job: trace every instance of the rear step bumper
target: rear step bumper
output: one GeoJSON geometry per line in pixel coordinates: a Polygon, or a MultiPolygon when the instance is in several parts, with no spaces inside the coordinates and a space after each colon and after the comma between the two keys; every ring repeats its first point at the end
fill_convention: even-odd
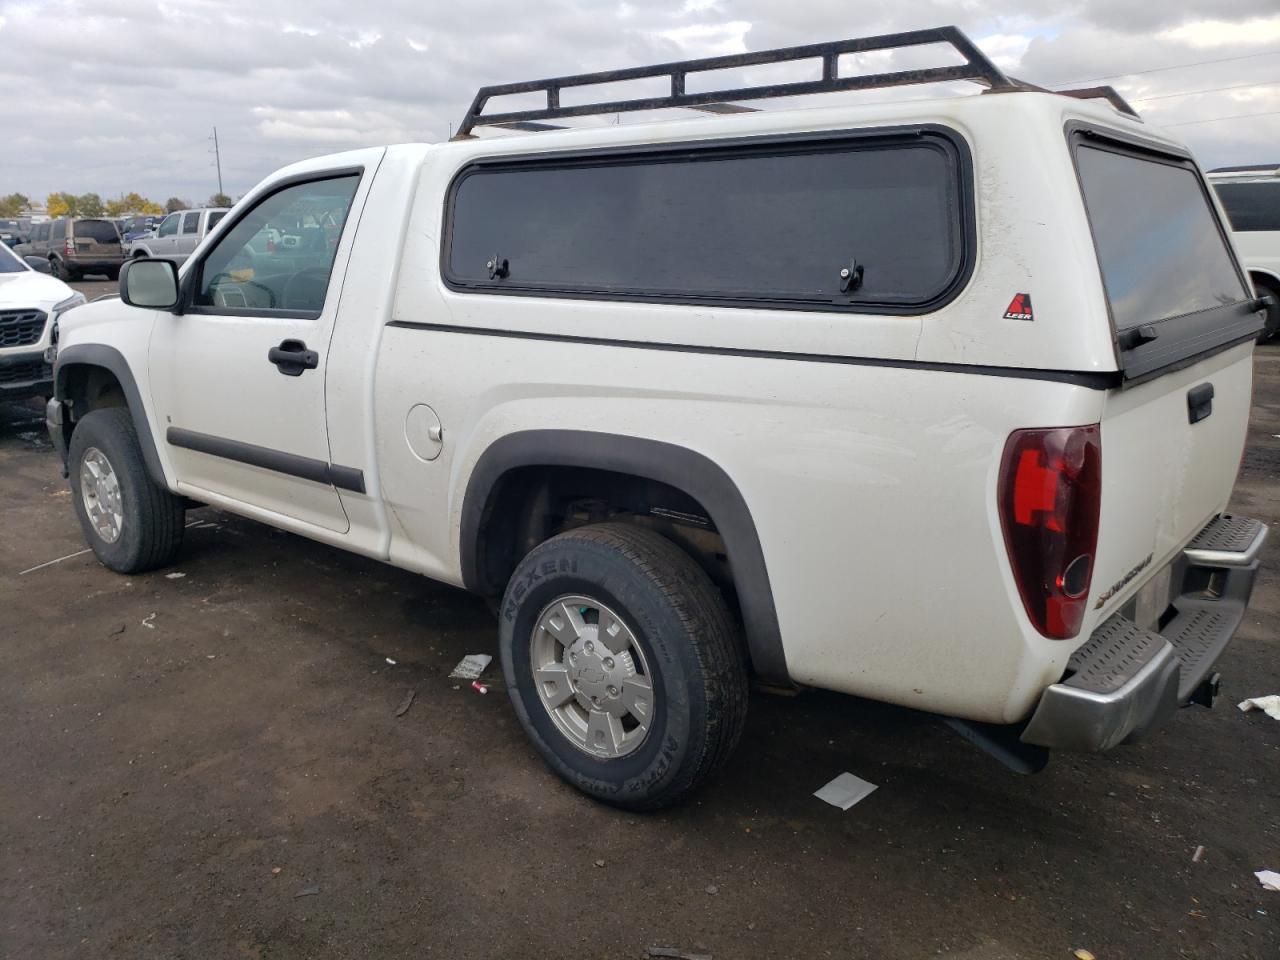
{"type": "Polygon", "coordinates": [[[1258,568],[1257,558],[1268,529],[1258,520],[1224,515],[1206,525],[1172,566],[1172,617],[1156,632],[1144,629],[1127,616],[1132,605],[1106,619],[1070,658],[1067,678],[1048,687],[1020,738],[1027,744],[1078,751],[1100,751],[1137,738],[1166,720],[1178,706],[1186,704],[1211,677],[1212,668],[1243,619],[1258,568]]]}

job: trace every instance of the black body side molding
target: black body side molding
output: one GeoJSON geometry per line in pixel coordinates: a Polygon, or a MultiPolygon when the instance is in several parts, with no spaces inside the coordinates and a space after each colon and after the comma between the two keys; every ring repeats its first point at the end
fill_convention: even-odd
{"type": "Polygon", "coordinates": [[[494,442],[481,456],[469,479],[462,508],[460,552],[462,576],[467,589],[480,594],[492,593],[495,586],[487,572],[484,523],[504,474],[521,467],[543,466],[592,468],[634,475],[673,486],[697,500],[707,511],[724,540],[739,599],[753,668],[759,679],[781,684],[790,683],[771,587],[763,553],[750,511],[738,488],[720,466],[703,455],[684,447],[653,440],[595,432],[564,430],[533,430],[507,435],[494,442]]]}
{"type": "MultiPolygon", "coordinates": [[[[120,384],[125,396],[147,469],[152,479],[164,489],[169,489],[145,412],[145,408],[134,377],[127,362],[121,353],[112,347],[99,344],[78,344],[60,350],[54,368],[55,398],[64,405],[68,399],[66,389],[68,368],[79,366],[98,367],[108,370],[120,384]]],[[[58,451],[65,463],[67,449],[58,451]]],[[[64,435],[64,442],[69,443],[69,432],[64,435]]]]}
{"type": "Polygon", "coordinates": [[[305,457],[251,444],[170,426],[166,433],[166,440],[170,445],[199,452],[363,494],[366,490],[362,470],[355,468],[333,465],[323,460],[305,457]]]}

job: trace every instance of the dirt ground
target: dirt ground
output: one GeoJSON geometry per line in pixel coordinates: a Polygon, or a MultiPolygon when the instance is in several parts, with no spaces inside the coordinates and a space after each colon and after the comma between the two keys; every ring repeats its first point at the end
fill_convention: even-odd
{"type": "MultiPolygon", "coordinates": [[[[747,734],[725,774],[685,805],[657,816],[626,815],[588,801],[552,776],[525,742],[496,675],[486,697],[445,677],[465,652],[495,652],[495,628],[483,604],[459,591],[207,508],[192,512],[182,559],[173,569],[131,579],[110,573],[87,554],[36,405],[0,404],[0,958],[643,957],[652,945],[729,958],[1065,958],[1084,948],[1101,960],[1191,957],[1280,958],[1280,894],[1263,891],[1252,872],[1280,868],[1280,722],[1234,708],[1241,697],[1280,692],[1280,536],[1272,536],[1249,618],[1221,663],[1224,697],[1213,711],[1189,707],[1149,742],[1101,756],[1058,755],[1040,776],[1015,777],[927,716],[823,693],[753,699],[747,734]],[[844,770],[879,784],[879,790],[846,813],[815,800],[811,792],[844,770]],[[395,710],[410,689],[417,699],[401,718],[395,710]]],[[[1280,346],[1259,352],[1253,426],[1236,498],[1238,510],[1280,523],[1280,346]]]]}

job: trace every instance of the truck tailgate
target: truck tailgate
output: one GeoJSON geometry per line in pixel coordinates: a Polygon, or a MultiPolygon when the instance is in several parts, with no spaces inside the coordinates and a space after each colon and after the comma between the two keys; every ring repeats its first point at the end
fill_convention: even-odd
{"type": "Polygon", "coordinates": [[[1252,382],[1252,343],[1245,343],[1205,358],[1188,367],[1124,389],[1113,390],[1106,399],[1101,427],[1103,497],[1090,605],[1093,622],[1098,623],[1156,573],[1215,516],[1226,508],[1240,463],[1248,422],[1252,382]]]}

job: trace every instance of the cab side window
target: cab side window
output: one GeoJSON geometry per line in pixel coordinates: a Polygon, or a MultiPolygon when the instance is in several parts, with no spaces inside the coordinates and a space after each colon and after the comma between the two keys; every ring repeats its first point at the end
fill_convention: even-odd
{"type": "Polygon", "coordinates": [[[226,232],[202,262],[193,306],[224,310],[245,310],[310,317],[318,316],[323,307],[336,251],[359,180],[358,174],[298,183],[266,196],[226,232]]]}
{"type": "Polygon", "coordinates": [[[157,231],[158,237],[168,237],[176,234],[179,226],[179,215],[175,214],[170,214],[161,223],[157,231]]]}
{"type": "Polygon", "coordinates": [[[187,235],[197,233],[199,228],[200,213],[197,211],[185,214],[183,218],[182,229],[182,234],[187,235]]]}
{"type": "Polygon", "coordinates": [[[60,240],[65,239],[66,235],[67,220],[57,220],[52,223],[50,235],[50,240],[60,240]]]}

